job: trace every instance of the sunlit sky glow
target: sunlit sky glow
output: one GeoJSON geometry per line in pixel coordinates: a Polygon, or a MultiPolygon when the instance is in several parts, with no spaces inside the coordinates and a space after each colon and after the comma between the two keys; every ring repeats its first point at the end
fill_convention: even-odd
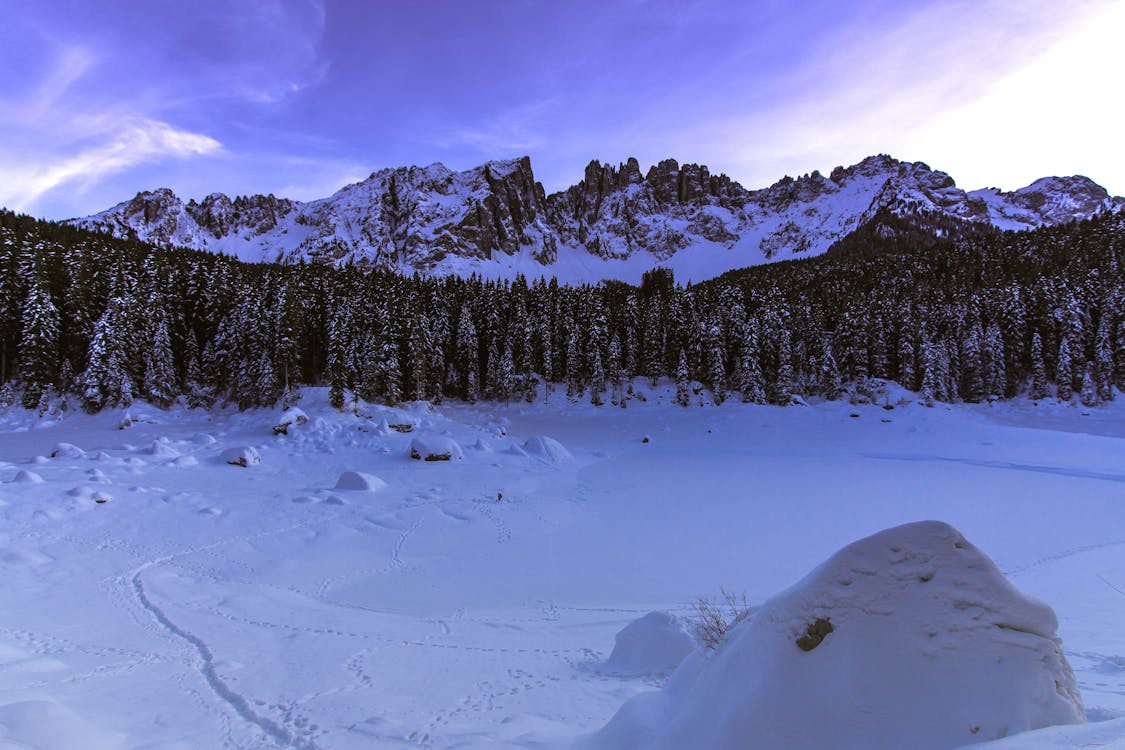
{"type": "Polygon", "coordinates": [[[89,214],[143,190],[167,185],[182,195],[270,193],[305,200],[325,196],[381,167],[439,162],[460,170],[490,159],[528,154],[548,192],[577,182],[590,158],[617,163],[635,155],[644,167],[666,157],[708,164],[750,188],[883,152],[949,172],[962,187],[1016,189],[1046,174],[1085,174],[1116,194],[1125,193],[1125,148],[1121,148],[1120,33],[1125,27],[1125,3],[1108,0],[978,0],[963,2],[720,0],[511,0],[386,2],[382,0],[84,0],[0,0],[6,24],[0,49],[0,205],[53,219],[89,214]]]}

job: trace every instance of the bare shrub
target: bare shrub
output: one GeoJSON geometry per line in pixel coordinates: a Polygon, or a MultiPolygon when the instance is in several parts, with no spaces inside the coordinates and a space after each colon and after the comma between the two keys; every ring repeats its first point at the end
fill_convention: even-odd
{"type": "Polygon", "coordinates": [[[714,649],[724,641],[727,633],[734,626],[748,619],[754,611],[748,603],[745,593],[737,594],[720,587],[720,595],[717,599],[701,598],[695,602],[696,614],[695,631],[696,637],[701,644],[710,649],[714,649]]]}

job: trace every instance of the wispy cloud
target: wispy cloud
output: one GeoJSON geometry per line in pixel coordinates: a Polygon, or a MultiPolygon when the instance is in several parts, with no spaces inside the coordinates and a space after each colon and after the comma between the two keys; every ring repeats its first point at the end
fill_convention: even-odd
{"type": "Polygon", "coordinates": [[[525,153],[546,147],[549,142],[546,125],[559,100],[553,97],[538,99],[506,110],[465,127],[439,128],[428,134],[420,135],[418,139],[445,149],[470,149],[490,159],[502,154],[525,153]]]}
{"type": "Polygon", "coordinates": [[[207,135],[189,131],[118,106],[88,112],[70,103],[70,94],[97,61],[89,51],[77,46],[59,49],[46,75],[22,97],[0,99],[0,125],[6,133],[5,145],[0,147],[0,205],[28,211],[46,193],[62,186],[82,190],[107,177],[137,165],[171,158],[187,158],[217,153],[222,147],[219,141],[207,135]]]}
{"type": "Polygon", "coordinates": [[[213,154],[223,148],[218,141],[208,136],[177,129],[165,122],[143,120],[127,124],[123,123],[104,134],[107,140],[70,154],[53,154],[51,160],[40,163],[29,163],[10,153],[0,153],[0,171],[8,177],[0,186],[0,204],[20,210],[28,209],[47,192],[64,185],[78,186],[79,190],[86,189],[107,177],[137,165],[169,158],[185,158],[213,154]]]}

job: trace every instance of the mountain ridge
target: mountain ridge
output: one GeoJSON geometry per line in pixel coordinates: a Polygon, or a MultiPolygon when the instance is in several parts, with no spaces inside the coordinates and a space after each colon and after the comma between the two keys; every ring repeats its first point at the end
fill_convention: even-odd
{"type": "Polygon", "coordinates": [[[631,157],[615,166],[593,159],[577,184],[549,195],[536,179],[528,156],[489,162],[458,172],[439,164],[385,168],[326,197],[306,202],[266,195],[230,197],[218,192],[186,203],[169,188],[144,191],[108,210],[67,223],[123,237],[231,254],[247,261],[353,263],[368,269],[497,277],[554,275],[565,281],[583,282],[614,278],[633,282],[657,264],[672,267],[680,278],[699,281],[738,267],[821,254],[884,210],[900,216],[936,215],[960,222],[1019,230],[1087,218],[1103,211],[1120,211],[1125,203],[1085,176],[1045,177],[1010,193],[991,188],[966,192],[946,173],[881,153],[824,175],[817,171],[795,178],[786,176],[767,187],[749,190],[723,173],[713,174],[707,166],[665,158],[642,173],[639,162],[631,157]]]}

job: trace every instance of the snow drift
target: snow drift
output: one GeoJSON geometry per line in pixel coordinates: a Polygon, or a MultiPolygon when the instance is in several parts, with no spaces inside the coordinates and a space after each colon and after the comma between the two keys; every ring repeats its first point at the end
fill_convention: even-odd
{"type": "Polygon", "coordinates": [[[588,748],[716,749],[841,748],[938,750],[982,742],[1041,727],[1084,722],[1085,716],[1073,673],[1062,652],[1051,607],[1017,592],[989,558],[946,524],[930,521],[892,528],[846,546],[794,586],[765,603],[750,620],[731,630],[727,641],[712,654],[697,650],[675,673],[662,692],[643,694],[629,701],[603,729],[582,744],[588,748]]]}
{"type": "Polygon", "coordinates": [[[573,456],[563,445],[553,438],[546,436],[533,436],[524,442],[522,449],[528,455],[536,457],[548,463],[560,463],[571,460],[573,456]]]}
{"type": "Polygon", "coordinates": [[[386,482],[377,476],[367,473],[355,471],[346,471],[341,473],[335,486],[335,489],[374,492],[386,487],[386,482]]]}
{"type": "Polygon", "coordinates": [[[602,668],[605,673],[623,676],[637,676],[672,671],[694,650],[696,643],[683,622],[673,614],[661,611],[653,611],[630,623],[616,635],[614,649],[602,668]]]}

